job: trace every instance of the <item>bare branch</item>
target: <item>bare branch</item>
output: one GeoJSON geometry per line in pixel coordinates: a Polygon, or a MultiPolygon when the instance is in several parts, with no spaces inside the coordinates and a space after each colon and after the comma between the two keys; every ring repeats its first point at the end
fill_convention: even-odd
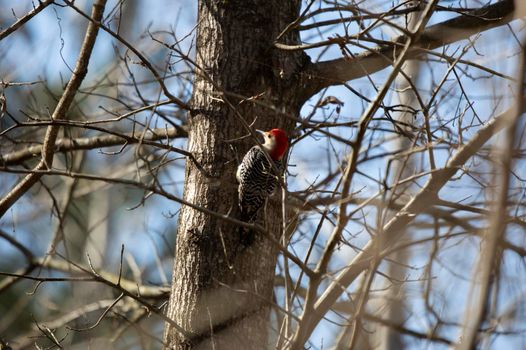
{"type": "Polygon", "coordinates": [[[385,226],[379,236],[368,242],[363,249],[340,273],[317,300],[313,312],[306,316],[305,331],[308,335],[345,290],[369,265],[371,259],[375,258],[375,249],[381,251],[387,248],[392,242],[397,240],[402,229],[408,224],[419,214],[434,203],[440,190],[467,160],[475,154],[486,142],[506,125],[513,116],[514,110],[508,110],[488,123],[465,145],[449,160],[445,168],[433,174],[417,195],[391,220],[385,226]]]}
{"type": "MultiPolygon", "coordinates": [[[[89,137],[79,138],[61,138],[56,140],[54,152],[64,153],[81,150],[89,150],[99,148],[109,147],[127,144],[136,144],[144,141],[148,142],[162,140],[187,137],[187,131],[182,127],[176,128],[161,128],[153,129],[141,139],[137,137],[138,132],[132,132],[123,134],[124,138],[118,135],[109,135],[89,137]]],[[[36,146],[27,147],[21,150],[4,155],[0,155],[0,165],[6,166],[11,165],[20,164],[25,161],[34,158],[41,154],[42,148],[41,144],[36,146]]]]}
{"type": "Polygon", "coordinates": [[[31,19],[43,10],[49,5],[53,3],[56,0],[46,0],[44,1],[39,1],[39,6],[36,7],[14,23],[11,26],[0,32],[0,41],[2,40],[14,32],[31,19]]]}
{"type": "MultiPolygon", "coordinates": [[[[302,73],[305,81],[303,95],[305,100],[325,88],[332,85],[340,85],[348,81],[369,75],[379,71],[393,64],[393,58],[398,45],[395,43],[404,43],[407,39],[404,35],[393,40],[393,45],[377,47],[351,58],[341,58],[307,65],[302,73]]],[[[513,13],[515,8],[513,0],[504,0],[432,26],[426,29],[415,44],[414,48],[410,51],[409,58],[414,58],[421,54],[421,48],[431,50],[461,40],[466,39],[477,33],[507,24],[513,19],[513,13]]]]}
{"type": "Polygon", "coordinates": [[[487,313],[487,300],[489,295],[492,276],[500,269],[499,246],[502,242],[507,224],[508,199],[510,191],[511,175],[513,164],[513,152],[519,133],[517,129],[518,122],[524,110],[523,101],[523,90],[522,85],[525,77],[526,57],[523,53],[522,63],[517,76],[521,77],[518,88],[520,92],[517,98],[516,108],[506,127],[504,140],[502,147],[496,146],[494,157],[500,161],[496,163],[494,200],[492,213],[490,217],[490,224],[483,236],[483,241],[478,263],[475,267],[473,273],[473,282],[464,317],[464,330],[456,349],[461,350],[468,350],[476,347],[476,340],[479,328],[482,324],[487,313]]]}
{"type": "MultiPolygon", "coordinates": [[[[61,119],[65,119],[67,113],[74,99],[76,93],[88,72],[88,65],[98,32],[98,24],[102,18],[106,2],[106,0],[98,0],[93,4],[92,13],[92,17],[95,22],[90,22],[86,32],[73,74],[52,115],[52,120],[61,119]]],[[[41,173],[35,172],[28,175],[5,196],[0,201],[0,218],[4,215],[11,206],[41,178],[41,173]]],[[[54,147],[59,130],[59,125],[53,125],[48,127],[46,133],[42,149],[42,158],[34,170],[50,169],[53,163],[54,147]]]]}
{"type": "MultiPolygon", "coordinates": [[[[420,19],[411,34],[406,40],[404,47],[397,58],[393,70],[373,101],[371,102],[359,121],[358,132],[353,144],[349,159],[343,175],[342,186],[342,200],[339,207],[339,212],[337,225],[334,229],[317,266],[316,277],[310,280],[308,296],[305,303],[302,322],[299,324],[291,346],[292,349],[298,349],[302,347],[312,330],[308,327],[310,315],[314,313],[314,308],[317,297],[317,292],[321,279],[322,275],[326,273],[326,269],[338,243],[341,239],[342,232],[350,219],[352,215],[347,215],[347,208],[348,202],[344,200],[349,197],[350,185],[357,168],[358,155],[359,155],[368,125],[375,114],[393,82],[401,69],[407,58],[413,44],[417,41],[433,12],[437,0],[428,3],[420,19]]],[[[371,272],[373,276],[375,272],[371,272]]]]}

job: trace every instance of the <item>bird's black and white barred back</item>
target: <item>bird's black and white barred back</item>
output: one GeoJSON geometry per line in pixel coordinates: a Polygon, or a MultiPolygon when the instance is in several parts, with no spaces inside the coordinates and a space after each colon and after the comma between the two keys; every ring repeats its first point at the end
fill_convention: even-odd
{"type": "MultiPolygon", "coordinates": [[[[239,183],[238,193],[239,195],[239,205],[241,213],[240,220],[250,222],[254,221],[257,213],[264,204],[267,197],[273,194],[277,187],[278,183],[278,176],[271,165],[265,152],[258,146],[254,146],[249,150],[238,168],[236,176],[239,183]]],[[[281,176],[284,170],[284,166],[282,160],[273,160],[276,168],[281,176]]]]}

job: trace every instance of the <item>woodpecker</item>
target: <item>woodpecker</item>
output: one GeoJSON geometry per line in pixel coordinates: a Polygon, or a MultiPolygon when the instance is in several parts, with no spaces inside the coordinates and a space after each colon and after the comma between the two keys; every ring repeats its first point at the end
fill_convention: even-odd
{"type": "MultiPolygon", "coordinates": [[[[288,146],[288,140],[285,132],[280,129],[273,129],[266,132],[256,130],[264,136],[263,149],[258,145],[251,148],[246,154],[238,167],[236,175],[239,185],[238,189],[240,213],[239,219],[246,222],[253,222],[255,219],[259,210],[263,205],[267,197],[271,195],[276,189],[278,182],[278,176],[268,159],[265,151],[272,160],[280,176],[283,172],[285,167],[282,160],[288,146]]],[[[246,245],[250,244],[253,239],[252,235],[242,228],[240,231],[241,239],[246,245]]]]}

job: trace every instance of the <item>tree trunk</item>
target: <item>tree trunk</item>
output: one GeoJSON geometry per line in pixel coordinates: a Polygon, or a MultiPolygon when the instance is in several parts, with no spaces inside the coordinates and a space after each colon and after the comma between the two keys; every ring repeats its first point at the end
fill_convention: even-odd
{"type": "MultiPolygon", "coordinates": [[[[396,281],[403,281],[406,277],[411,253],[409,249],[395,251],[390,255],[387,267],[387,274],[393,281],[387,281],[385,307],[381,309],[381,314],[393,324],[403,325],[406,319],[405,302],[407,296],[404,284],[396,281]]],[[[415,117],[410,108],[417,110],[422,107],[417,104],[416,92],[406,78],[411,79],[415,86],[418,82],[418,78],[421,68],[421,62],[417,60],[408,60],[401,70],[406,76],[399,75],[395,81],[397,92],[393,97],[392,105],[400,105],[404,111],[392,113],[395,120],[404,123],[399,127],[409,134],[413,134],[414,130],[403,125],[412,125],[415,117]]],[[[406,348],[401,333],[392,327],[388,326],[379,326],[379,332],[375,332],[380,339],[378,350],[401,350],[406,348]]],[[[415,154],[395,160],[392,165],[391,187],[399,181],[412,175],[416,172],[415,154]]],[[[403,185],[396,185],[392,194],[392,199],[401,199],[406,203],[414,194],[413,183],[403,185]]],[[[409,150],[413,145],[411,139],[400,133],[395,143],[394,149],[401,150],[409,150]]],[[[406,29],[414,31],[421,16],[421,12],[415,12],[407,15],[406,29]]],[[[386,222],[397,214],[393,212],[386,217],[386,222]]],[[[417,0],[407,4],[407,6],[417,6],[417,0]]],[[[426,6],[422,1],[420,6],[426,6]]],[[[405,232],[404,237],[409,233],[405,232]]]]}
{"type": "MultiPolygon", "coordinates": [[[[275,39],[283,29],[299,15],[300,0],[231,0],[217,1],[201,0],[198,7],[196,71],[192,102],[188,147],[207,174],[190,162],[186,165],[184,199],[203,208],[235,217],[238,212],[235,173],[237,162],[254,142],[251,136],[235,143],[231,141],[249,133],[240,125],[240,115],[250,124],[255,120],[254,128],[266,129],[278,127],[289,132],[293,130],[301,105],[296,92],[299,79],[297,73],[306,61],[303,53],[283,54],[272,47],[275,39]],[[241,100],[235,96],[249,97],[258,95],[257,103],[241,100]]],[[[166,347],[177,349],[263,349],[267,347],[269,332],[269,315],[277,253],[276,249],[263,235],[258,235],[254,243],[246,249],[241,249],[236,226],[184,205],[180,211],[172,289],[167,315],[190,334],[185,336],[168,324],[165,330],[166,347]]],[[[280,237],[281,217],[280,205],[267,205],[264,225],[273,236],[280,237]]],[[[299,35],[293,31],[280,41],[288,43],[297,43],[299,35]]]]}

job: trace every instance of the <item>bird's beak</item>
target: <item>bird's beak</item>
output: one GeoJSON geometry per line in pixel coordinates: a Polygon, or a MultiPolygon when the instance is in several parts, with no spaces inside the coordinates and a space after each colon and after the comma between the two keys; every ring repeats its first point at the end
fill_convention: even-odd
{"type": "Polygon", "coordinates": [[[263,140],[266,140],[266,136],[267,132],[257,129],[256,128],[256,132],[260,134],[263,140]]]}

